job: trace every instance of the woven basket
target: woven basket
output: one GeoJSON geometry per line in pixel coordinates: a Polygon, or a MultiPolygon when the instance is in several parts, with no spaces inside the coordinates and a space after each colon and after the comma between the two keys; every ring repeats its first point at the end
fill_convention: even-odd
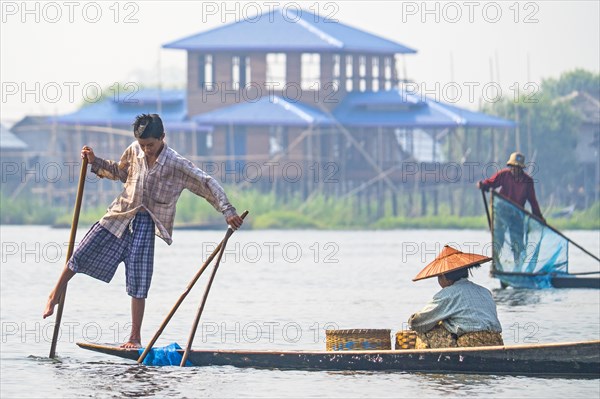
{"type": "Polygon", "coordinates": [[[391,349],[391,337],[390,339],[391,330],[387,329],[350,329],[348,330],[326,330],[326,350],[331,351],[356,350],[387,350],[391,349]]]}
{"type": "Polygon", "coordinates": [[[416,345],[417,336],[415,332],[410,330],[403,330],[397,332],[395,338],[395,350],[411,349],[415,349],[416,345]]]}

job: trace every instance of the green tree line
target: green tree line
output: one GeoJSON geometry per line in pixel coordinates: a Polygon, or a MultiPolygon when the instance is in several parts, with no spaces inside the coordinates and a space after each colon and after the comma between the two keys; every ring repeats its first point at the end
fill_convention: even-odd
{"type": "MultiPolygon", "coordinates": [[[[583,167],[578,161],[576,148],[581,132],[583,117],[574,107],[569,98],[574,92],[586,93],[597,101],[600,97],[600,74],[580,69],[564,73],[558,78],[544,79],[539,87],[532,86],[516,98],[507,98],[485,107],[483,111],[518,122],[518,131],[508,137],[508,148],[518,149],[528,157],[528,162],[533,162],[529,172],[536,178],[538,197],[554,196],[556,203],[569,204],[572,200],[573,192],[582,186],[583,167]]],[[[587,190],[598,190],[598,187],[587,187],[587,190]]],[[[596,138],[596,153],[598,150],[598,143],[596,138]]],[[[596,135],[598,135],[598,126],[596,126],[596,135]]],[[[588,191],[588,197],[593,195],[588,191]]]]}
{"type": "MultiPolygon", "coordinates": [[[[600,99],[600,74],[582,70],[563,73],[560,77],[546,79],[533,91],[524,92],[516,98],[507,98],[487,106],[481,111],[516,121],[519,127],[515,134],[493,134],[488,129],[478,132],[479,137],[465,134],[462,139],[466,146],[474,148],[476,139],[488,146],[494,141],[497,159],[484,159],[504,163],[509,153],[518,148],[533,162],[533,174],[537,181],[536,190],[541,203],[551,207],[545,217],[558,228],[600,229],[600,205],[596,202],[588,203],[587,208],[578,207],[570,219],[553,219],[552,212],[563,207],[571,201],[569,190],[580,184],[582,170],[577,158],[576,148],[582,123],[582,115],[575,110],[568,96],[575,91],[586,93],[595,99],[600,99]]],[[[328,229],[393,228],[486,228],[487,224],[481,203],[481,198],[475,187],[456,190],[455,202],[463,204],[469,212],[457,213],[452,205],[445,200],[441,201],[437,215],[427,212],[394,217],[388,208],[382,217],[374,219],[360,210],[365,208],[354,198],[339,199],[316,194],[308,199],[293,196],[283,200],[274,194],[254,190],[241,190],[233,186],[227,188],[232,200],[239,209],[250,209],[252,215],[248,224],[255,228],[305,228],[328,229]]],[[[0,197],[0,224],[38,224],[69,225],[72,210],[48,206],[33,196],[20,196],[17,201],[9,201],[5,192],[0,197]]],[[[216,222],[220,220],[212,208],[188,193],[184,193],[177,210],[177,224],[216,222]]],[[[103,215],[105,208],[86,209],[85,207],[80,221],[91,224],[103,215]]],[[[456,159],[460,148],[446,146],[447,159],[456,159]]],[[[481,161],[486,154],[474,154],[481,161]]],[[[406,208],[406,198],[398,198],[406,208]]]]}

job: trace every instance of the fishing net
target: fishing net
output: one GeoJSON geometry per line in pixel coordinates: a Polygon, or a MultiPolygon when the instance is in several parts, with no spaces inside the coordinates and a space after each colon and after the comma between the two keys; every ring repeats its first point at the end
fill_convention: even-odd
{"type": "MultiPolygon", "coordinates": [[[[155,366],[179,366],[181,362],[183,356],[178,350],[183,349],[176,343],[171,343],[170,345],[163,347],[156,348],[152,348],[148,353],[143,362],[144,365],[155,366]]],[[[192,364],[188,359],[186,362],[186,366],[192,366],[192,364]]],[[[145,349],[140,347],[139,352],[140,356],[145,349]]]]}
{"type": "Polygon", "coordinates": [[[493,262],[492,273],[505,284],[519,288],[552,288],[551,281],[553,276],[568,274],[568,241],[543,223],[539,221],[528,212],[494,192],[492,192],[493,254],[493,262]]]}

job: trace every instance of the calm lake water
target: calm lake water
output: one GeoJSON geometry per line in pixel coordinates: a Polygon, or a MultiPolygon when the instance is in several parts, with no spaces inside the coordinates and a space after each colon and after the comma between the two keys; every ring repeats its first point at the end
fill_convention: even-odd
{"type": "MultiPolygon", "coordinates": [[[[117,397],[418,397],[563,397],[597,398],[600,394],[600,380],[471,375],[367,372],[317,372],[241,369],[231,367],[155,368],[79,349],[74,342],[115,343],[127,339],[130,301],[125,292],[124,271],[121,267],[110,285],[77,275],[69,284],[56,362],[48,359],[54,319],[40,319],[48,295],[65,261],[69,231],[39,226],[2,226],[1,303],[2,337],[0,359],[1,397],[117,397]]],[[[452,243],[462,250],[489,254],[489,233],[479,230],[317,231],[239,231],[232,237],[212,288],[194,343],[194,348],[324,349],[326,328],[377,328],[402,329],[411,313],[421,308],[439,288],[435,279],[415,283],[410,280],[435,257],[445,243],[452,243]]],[[[496,299],[506,345],[600,339],[600,293],[596,290],[500,290],[498,282],[488,276],[489,265],[476,270],[472,280],[491,289],[496,299]]],[[[222,238],[225,231],[176,231],[172,247],[157,239],[154,276],[142,331],[144,343],[149,340],[208,254],[222,238]]],[[[184,347],[209,274],[202,276],[157,343],[160,347],[175,341],[184,347]]],[[[596,261],[571,246],[571,272],[599,270],[596,261]]],[[[593,253],[599,254],[600,231],[565,233],[593,253]]],[[[77,237],[80,241],[88,228],[81,228],[77,237]]]]}

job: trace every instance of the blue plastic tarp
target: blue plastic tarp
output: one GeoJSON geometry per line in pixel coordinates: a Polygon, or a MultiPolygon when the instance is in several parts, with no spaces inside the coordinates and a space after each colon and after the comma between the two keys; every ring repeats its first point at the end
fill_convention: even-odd
{"type": "MultiPolygon", "coordinates": [[[[177,351],[183,349],[176,343],[172,343],[169,345],[164,347],[152,348],[145,358],[143,364],[150,366],[179,366],[183,357],[181,353],[177,351]]],[[[188,359],[185,365],[189,367],[193,365],[188,359]]],[[[140,348],[139,352],[140,356],[144,352],[145,348],[140,348]]]]}

